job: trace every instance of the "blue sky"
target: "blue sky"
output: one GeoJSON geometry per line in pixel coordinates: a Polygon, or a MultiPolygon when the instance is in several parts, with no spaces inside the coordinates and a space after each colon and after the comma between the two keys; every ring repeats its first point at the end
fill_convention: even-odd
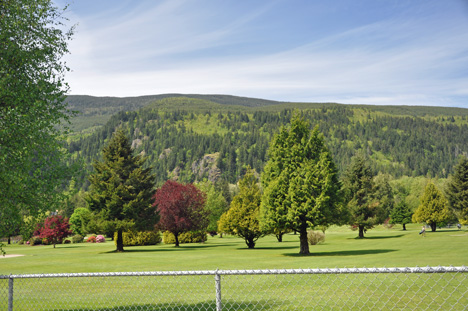
{"type": "MultiPolygon", "coordinates": [[[[69,46],[71,54],[65,58],[72,71],[67,77],[72,93],[100,96],[136,96],[168,93],[225,94],[295,102],[335,102],[353,104],[424,105],[468,107],[468,0],[381,0],[251,0],[178,0],[154,1],[99,0],[73,0],[66,15],[72,24],[77,24],[76,33],[69,46]]],[[[56,0],[59,6],[64,4],[63,0],[56,0]]]]}

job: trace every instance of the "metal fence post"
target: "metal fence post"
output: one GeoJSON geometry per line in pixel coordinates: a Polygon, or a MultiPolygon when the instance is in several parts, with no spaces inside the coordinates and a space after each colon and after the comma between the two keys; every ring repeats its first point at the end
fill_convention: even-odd
{"type": "Polygon", "coordinates": [[[218,275],[218,270],[216,270],[215,277],[216,295],[216,309],[217,311],[221,311],[222,310],[221,291],[221,277],[219,273],[218,275]]]}
{"type": "Polygon", "coordinates": [[[8,311],[13,311],[13,288],[14,280],[11,276],[9,279],[9,287],[8,304],[8,311]]]}

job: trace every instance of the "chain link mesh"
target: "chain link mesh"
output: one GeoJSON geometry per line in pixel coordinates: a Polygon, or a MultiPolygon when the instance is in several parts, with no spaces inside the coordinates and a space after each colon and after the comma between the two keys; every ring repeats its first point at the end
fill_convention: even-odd
{"type": "Polygon", "coordinates": [[[59,310],[64,311],[113,310],[198,310],[202,311],[217,310],[414,310],[427,310],[468,309],[468,267],[429,267],[425,268],[386,268],[277,270],[235,270],[159,272],[63,274],[0,276],[0,310],[59,310]]]}

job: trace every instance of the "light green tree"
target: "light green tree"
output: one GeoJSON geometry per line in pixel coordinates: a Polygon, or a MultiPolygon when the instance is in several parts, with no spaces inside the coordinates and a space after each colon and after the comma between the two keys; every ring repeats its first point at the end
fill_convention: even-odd
{"type": "Polygon", "coordinates": [[[222,215],[218,225],[218,231],[235,235],[236,235],[244,239],[248,248],[254,248],[257,240],[266,234],[260,229],[259,220],[259,216],[261,196],[261,191],[257,183],[257,179],[254,174],[253,170],[249,168],[244,176],[239,182],[239,193],[233,198],[229,210],[222,215]]]}
{"type": "MultiPolygon", "coordinates": [[[[29,216],[34,217],[50,209],[55,209],[62,199],[60,194],[62,185],[69,177],[63,161],[65,153],[61,143],[69,115],[65,98],[68,87],[64,80],[64,75],[68,68],[61,59],[68,51],[67,43],[72,35],[73,29],[67,31],[62,12],[49,0],[2,0],[0,4],[0,158],[0,182],[2,194],[0,198],[0,216],[2,220],[16,221],[29,216]]],[[[5,236],[4,227],[0,225],[0,236],[5,236]]]]}
{"type": "Polygon", "coordinates": [[[208,181],[204,181],[197,184],[196,186],[202,191],[206,194],[205,209],[209,211],[209,224],[206,230],[210,233],[216,233],[218,226],[218,222],[222,214],[227,211],[228,207],[227,201],[223,195],[222,190],[216,187],[212,182],[208,181]]]}
{"type": "Polygon", "coordinates": [[[89,176],[91,184],[89,195],[86,199],[90,210],[113,227],[117,231],[116,252],[124,252],[122,232],[134,228],[138,230],[152,230],[159,217],[152,206],[154,191],[154,177],[151,173],[151,168],[143,168],[145,159],[138,155],[133,155],[133,151],[129,140],[122,130],[118,129],[113,135],[109,142],[102,150],[103,160],[94,162],[95,173],[89,176]]]}
{"type": "Polygon", "coordinates": [[[454,217],[449,208],[447,200],[441,191],[430,181],[425,188],[425,190],[420,202],[421,202],[419,206],[416,210],[412,217],[412,222],[424,222],[431,226],[431,232],[435,232],[438,224],[442,223],[454,217]]]}
{"type": "Polygon", "coordinates": [[[77,208],[71,216],[69,220],[70,225],[70,229],[76,234],[82,235],[83,236],[87,233],[87,229],[86,228],[91,219],[92,215],[90,210],[86,208],[77,208]]]}
{"type": "Polygon", "coordinates": [[[308,123],[296,112],[292,118],[290,126],[282,128],[278,134],[274,136],[268,152],[269,158],[262,175],[262,183],[264,190],[262,201],[261,221],[263,230],[280,234],[292,230],[299,232],[300,246],[300,254],[309,254],[309,246],[307,238],[307,228],[341,223],[346,215],[342,209],[339,195],[340,189],[340,183],[338,179],[338,172],[329,151],[324,142],[323,135],[319,132],[318,127],[311,131],[308,123]]]}

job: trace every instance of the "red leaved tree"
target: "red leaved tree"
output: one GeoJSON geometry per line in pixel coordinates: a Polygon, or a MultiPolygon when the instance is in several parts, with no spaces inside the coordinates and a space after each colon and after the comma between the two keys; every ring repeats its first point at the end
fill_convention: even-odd
{"type": "Polygon", "coordinates": [[[55,246],[57,244],[62,244],[63,239],[74,233],[70,229],[70,225],[67,218],[65,218],[60,215],[52,215],[44,220],[44,224],[38,229],[39,237],[48,239],[47,240],[55,246]]]}
{"type": "Polygon", "coordinates": [[[206,195],[192,184],[181,184],[177,182],[169,180],[162,187],[158,189],[154,197],[153,207],[156,207],[160,217],[159,225],[160,229],[170,231],[175,236],[175,247],[179,246],[178,234],[189,231],[202,230],[207,228],[209,222],[208,211],[204,209],[205,199],[206,195]]]}

